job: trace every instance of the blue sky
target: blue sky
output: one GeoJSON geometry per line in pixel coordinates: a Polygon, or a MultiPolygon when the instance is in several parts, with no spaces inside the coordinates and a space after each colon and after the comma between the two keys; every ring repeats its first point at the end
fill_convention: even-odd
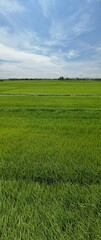
{"type": "Polygon", "coordinates": [[[35,77],[50,78],[63,76],[66,77],[101,77],[101,0],[29,0],[0,0],[0,78],[27,77],[35,77]]]}

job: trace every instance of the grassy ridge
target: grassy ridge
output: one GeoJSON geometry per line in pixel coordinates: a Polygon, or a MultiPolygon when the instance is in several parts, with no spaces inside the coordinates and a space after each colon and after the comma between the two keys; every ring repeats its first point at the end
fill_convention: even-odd
{"type": "Polygon", "coordinates": [[[45,81],[47,80],[35,81],[31,81],[27,80],[29,81],[8,81],[0,82],[0,93],[2,93],[9,94],[7,93],[14,94],[54,94],[82,94],[86,95],[88,94],[92,94],[96,95],[97,94],[101,94],[101,84],[100,82],[90,81],[65,81],[53,80],[45,81]]]}
{"type": "Polygon", "coordinates": [[[101,143],[101,97],[98,95],[101,94],[101,83],[97,82],[82,82],[42,81],[25,81],[17,82],[0,82],[0,172],[1,194],[1,222],[0,239],[3,240],[25,240],[29,239],[42,240],[75,240],[79,239],[84,240],[99,240],[101,232],[100,224],[101,206],[100,202],[101,196],[101,143]],[[52,96],[54,94],[75,94],[75,96],[52,96]],[[32,94],[50,94],[51,96],[29,96],[32,94]],[[7,93],[12,94],[8,96],[2,95],[7,93]],[[22,97],[23,93],[28,95],[22,97]]]}
{"type": "Polygon", "coordinates": [[[0,110],[11,109],[20,109],[24,110],[29,109],[33,110],[34,109],[56,109],[60,110],[63,109],[67,110],[71,109],[84,110],[101,110],[101,97],[99,96],[59,96],[15,96],[11,95],[7,96],[3,95],[4,96],[0,96],[0,110]]]}

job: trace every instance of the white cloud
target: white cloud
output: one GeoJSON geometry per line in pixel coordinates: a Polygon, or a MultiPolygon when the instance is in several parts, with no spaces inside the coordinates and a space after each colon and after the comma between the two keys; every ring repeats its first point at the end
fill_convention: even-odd
{"type": "Polygon", "coordinates": [[[67,57],[70,58],[75,58],[79,56],[79,53],[78,52],[74,50],[70,50],[67,54],[67,57]]]}
{"type": "Polygon", "coordinates": [[[6,27],[0,27],[0,43],[5,45],[9,47],[16,48],[14,49],[22,50],[26,52],[29,52],[41,55],[47,55],[49,51],[49,47],[47,47],[45,43],[42,46],[42,40],[38,37],[37,33],[32,31],[28,29],[23,29],[22,31],[18,31],[12,32],[11,33],[10,28],[6,27]]]}
{"type": "Polygon", "coordinates": [[[57,56],[49,57],[44,56],[30,53],[29,52],[19,51],[13,48],[0,44],[0,58],[5,61],[3,62],[2,63],[0,67],[0,78],[5,78],[16,77],[20,78],[21,77],[34,77],[40,77],[44,78],[51,77],[49,78],[58,77],[62,75],[69,77],[85,76],[92,77],[100,76],[101,74],[101,70],[100,65],[96,60],[94,61],[77,61],[79,62],[71,61],[73,62],[66,61],[57,56]]]}
{"type": "Polygon", "coordinates": [[[93,26],[91,20],[91,12],[86,9],[88,5],[83,9],[84,8],[80,8],[75,12],[74,10],[71,16],[70,14],[67,18],[63,19],[62,18],[52,19],[50,28],[49,33],[50,31],[50,36],[48,40],[46,41],[46,45],[51,46],[56,46],[57,44],[63,46],[68,46],[68,43],[70,43],[72,39],[73,42],[73,39],[78,38],[81,34],[92,30],[93,28],[93,26]]]}
{"type": "Polygon", "coordinates": [[[89,3],[100,3],[101,1],[101,0],[88,0],[89,3]]]}
{"type": "Polygon", "coordinates": [[[50,8],[54,6],[55,6],[55,0],[39,0],[39,2],[41,6],[44,16],[47,17],[51,16],[52,13],[50,12],[50,8]]]}
{"type": "Polygon", "coordinates": [[[91,31],[93,27],[91,24],[90,20],[91,14],[89,13],[86,13],[82,14],[79,21],[74,24],[73,30],[74,32],[77,36],[84,32],[91,31]]]}
{"type": "Polygon", "coordinates": [[[24,62],[20,63],[3,63],[1,67],[0,65],[0,78],[13,78],[15,77],[22,78],[26,77],[31,78],[42,78],[52,78],[56,77],[56,78],[61,76],[68,77],[80,77],[78,76],[87,77],[101,77],[101,72],[100,68],[96,62],[75,62],[69,63],[71,62],[65,62],[61,61],[58,65],[56,62],[53,64],[49,64],[43,68],[43,64],[34,64],[30,63],[28,66],[28,63],[24,62]]]}
{"type": "Polygon", "coordinates": [[[4,14],[7,13],[17,12],[21,12],[25,10],[24,6],[22,6],[18,0],[0,0],[0,13],[4,14]]]}
{"type": "Polygon", "coordinates": [[[31,53],[29,52],[20,51],[16,49],[9,47],[3,44],[0,44],[0,59],[2,63],[0,67],[0,78],[19,77],[27,77],[38,76],[36,75],[41,76],[42,74],[42,72],[44,76],[47,70],[48,69],[52,68],[54,65],[49,57],[31,53]],[[44,70],[46,69],[46,71],[44,70]]]}
{"type": "Polygon", "coordinates": [[[5,44],[8,46],[10,46],[22,49],[30,49],[34,48],[36,44],[39,40],[36,32],[33,32],[27,29],[23,29],[22,31],[18,31],[12,32],[9,27],[0,27],[0,43],[5,44]]]}
{"type": "Polygon", "coordinates": [[[34,63],[42,63],[44,64],[45,62],[46,66],[49,62],[50,64],[50,59],[49,57],[36,54],[33,54],[29,52],[20,51],[16,49],[9,47],[5,46],[7,45],[1,44],[0,45],[0,58],[3,60],[9,60],[13,61],[11,60],[23,61],[28,63],[29,62],[30,64],[30,61],[34,63]]]}
{"type": "Polygon", "coordinates": [[[101,44],[98,44],[96,48],[96,51],[100,53],[101,53],[101,44]]]}
{"type": "MultiPolygon", "coordinates": [[[[101,44],[92,47],[92,44],[82,43],[79,37],[82,33],[92,30],[91,9],[87,1],[85,1],[85,5],[81,2],[77,10],[77,7],[74,0],[69,0],[69,4],[73,5],[72,10],[72,14],[64,15],[58,15],[58,0],[39,0],[41,8],[45,17],[49,18],[49,25],[46,23],[48,29],[46,35],[42,35],[41,37],[40,30],[37,34],[34,30],[31,24],[31,29],[22,27],[18,28],[18,22],[12,19],[12,13],[25,11],[25,8],[21,5],[21,1],[17,0],[0,0],[0,13],[2,13],[6,19],[6,26],[10,26],[12,28],[6,27],[0,27],[0,64],[1,62],[0,71],[0,78],[17,77],[59,77],[62,75],[69,77],[84,76],[88,76],[92,77],[101,75],[100,65],[101,61],[101,44]],[[85,54],[89,54],[88,59],[93,59],[88,61],[86,57],[85,62],[83,56],[87,56],[85,54]],[[57,12],[57,14],[52,13],[52,9],[57,12]],[[76,57],[81,56],[83,57],[81,59],[76,57]]],[[[19,22],[22,21],[22,14],[19,22]]],[[[28,14],[28,18],[30,17],[28,14]]]]}

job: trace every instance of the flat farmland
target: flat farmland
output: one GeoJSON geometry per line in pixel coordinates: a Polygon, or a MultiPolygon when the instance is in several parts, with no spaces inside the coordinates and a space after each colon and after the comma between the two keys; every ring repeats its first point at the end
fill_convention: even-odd
{"type": "Polygon", "coordinates": [[[101,240],[101,81],[64,81],[50,80],[20,81],[1,81],[0,84],[0,187],[1,202],[0,238],[2,240],[87,240],[101,240]]]}

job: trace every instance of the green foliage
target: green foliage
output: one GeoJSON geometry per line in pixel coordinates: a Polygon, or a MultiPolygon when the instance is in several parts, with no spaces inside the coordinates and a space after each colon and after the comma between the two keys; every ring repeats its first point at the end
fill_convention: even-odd
{"type": "Polygon", "coordinates": [[[12,82],[0,82],[0,162],[1,206],[0,239],[3,240],[64,240],[100,240],[101,228],[101,224],[100,220],[101,214],[101,150],[101,83],[90,81],[71,82],[59,81],[16,81],[12,82]]]}

